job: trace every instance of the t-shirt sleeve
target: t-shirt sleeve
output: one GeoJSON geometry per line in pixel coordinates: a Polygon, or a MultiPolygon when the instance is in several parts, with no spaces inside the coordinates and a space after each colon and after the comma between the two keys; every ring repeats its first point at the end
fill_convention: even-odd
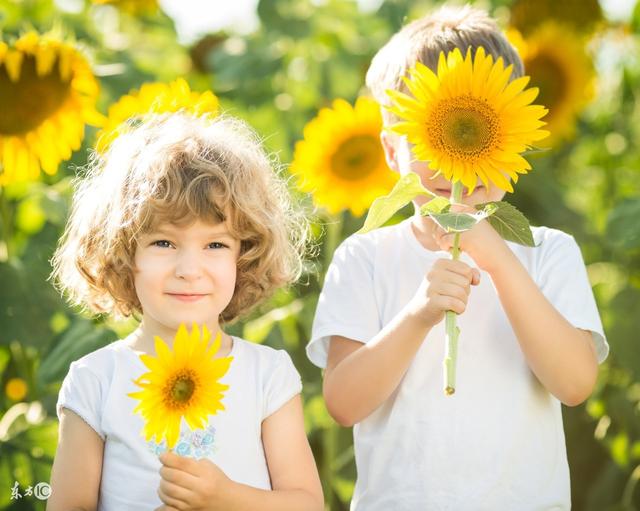
{"type": "Polygon", "coordinates": [[[349,238],[342,243],[335,252],[331,263],[328,269],[318,303],[313,324],[311,339],[306,349],[307,356],[315,365],[322,368],[326,367],[330,337],[336,335],[342,336],[365,344],[381,330],[381,320],[375,296],[373,272],[374,266],[374,246],[370,238],[356,235],[349,238]]]}
{"type": "Polygon", "coordinates": [[[292,398],[301,392],[302,388],[301,378],[292,361],[288,353],[282,349],[276,352],[275,359],[270,371],[265,385],[263,414],[262,421],[274,413],[292,398]]]}
{"type": "Polygon", "coordinates": [[[59,419],[63,407],[74,412],[81,418],[104,440],[105,436],[102,427],[102,396],[103,394],[99,378],[83,361],[78,361],[71,364],[69,371],[63,382],[60,390],[56,407],[56,411],[59,419]]]}
{"type": "Polygon", "coordinates": [[[556,231],[552,231],[558,234],[546,238],[542,243],[541,248],[543,252],[538,273],[538,285],[546,297],[563,316],[569,322],[576,328],[591,331],[598,362],[602,363],[608,355],[609,349],[584,262],[580,249],[572,236],[556,231]]]}

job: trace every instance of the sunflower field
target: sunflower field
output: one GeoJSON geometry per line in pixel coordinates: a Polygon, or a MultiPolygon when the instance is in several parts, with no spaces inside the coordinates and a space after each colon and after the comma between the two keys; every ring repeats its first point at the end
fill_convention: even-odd
{"type": "MultiPolygon", "coordinates": [[[[338,244],[361,227],[372,200],[392,189],[397,177],[387,168],[379,139],[382,115],[364,88],[364,78],[372,56],[401,26],[440,5],[441,1],[383,0],[257,0],[257,27],[250,32],[216,31],[189,42],[182,39],[162,3],[155,0],[0,0],[0,510],[44,510],[44,496],[33,493],[49,480],[57,439],[56,398],[70,362],[133,331],[136,321],[117,322],[105,316],[92,317],[68,305],[52,286],[50,260],[68,216],[73,179],[81,174],[93,150],[102,151],[116,135],[119,122],[146,112],[186,109],[201,114],[231,113],[252,125],[284,165],[292,187],[307,204],[313,220],[313,242],[306,274],[295,287],[280,291],[251,316],[229,326],[229,333],[289,351],[303,379],[305,424],[323,482],[327,511],[346,511],[354,488],[355,472],[351,430],[334,424],[323,403],[321,372],[306,358],[305,349],[324,275],[338,244]]],[[[640,510],[640,174],[640,0],[484,0],[471,3],[492,13],[520,53],[533,86],[541,88],[537,102],[550,109],[545,121],[551,136],[540,142],[543,150],[527,157],[535,171],[521,176],[515,192],[506,197],[534,223],[571,232],[581,248],[612,352],[601,368],[596,390],[584,405],[563,409],[571,478],[573,510],[582,511],[640,510]]],[[[414,212],[404,207],[390,221],[396,223],[414,212]]]]}

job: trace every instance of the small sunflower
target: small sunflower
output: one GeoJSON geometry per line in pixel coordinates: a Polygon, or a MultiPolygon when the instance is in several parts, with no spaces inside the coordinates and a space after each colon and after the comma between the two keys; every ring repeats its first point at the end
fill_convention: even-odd
{"type": "Polygon", "coordinates": [[[536,88],[525,89],[530,78],[522,77],[509,82],[512,66],[505,67],[501,58],[494,62],[492,56],[486,54],[484,48],[478,47],[472,60],[470,47],[464,58],[457,48],[446,56],[441,52],[436,74],[418,62],[405,82],[412,96],[393,90],[388,91],[392,103],[389,110],[404,120],[391,128],[404,136],[414,145],[414,153],[417,159],[428,162],[429,168],[443,174],[451,183],[461,181],[471,192],[476,186],[478,178],[488,187],[490,182],[507,191],[513,191],[509,178],[516,182],[519,174],[525,173],[532,167],[520,154],[531,147],[531,143],[547,136],[548,132],[540,129],[545,123],[540,120],[548,111],[541,105],[530,105],[539,93],[536,88]]]}
{"type": "Polygon", "coordinates": [[[28,390],[28,386],[24,379],[17,377],[15,377],[8,380],[5,386],[5,393],[8,398],[13,401],[21,401],[27,394],[28,390]]]}
{"type": "Polygon", "coordinates": [[[509,31],[508,36],[521,55],[526,71],[531,78],[531,83],[540,89],[539,101],[549,107],[549,114],[545,119],[552,136],[544,142],[548,145],[555,145],[559,141],[570,137],[574,134],[576,118],[593,96],[594,92],[595,73],[592,62],[581,39],[566,27],[553,23],[545,23],[525,39],[517,31],[509,31]]]}
{"type": "Polygon", "coordinates": [[[210,91],[199,93],[191,91],[186,81],[182,79],[178,79],[168,84],[162,83],[151,83],[145,84],[138,90],[134,90],[122,97],[114,104],[109,107],[107,118],[104,128],[98,134],[97,151],[104,152],[112,142],[126,127],[125,122],[152,113],[171,113],[183,110],[196,115],[217,115],[219,104],[217,97],[210,91]]]}
{"type": "Polygon", "coordinates": [[[604,18],[599,0],[516,0],[510,8],[510,24],[522,33],[527,35],[536,30],[540,26],[548,22],[555,22],[565,26],[574,32],[587,35],[591,33],[600,25],[604,23],[604,18]]]}
{"type": "Polygon", "coordinates": [[[157,443],[166,438],[168,448],[175,446],[179,436],[182,417],[192,429],[203,428],[206,424],[208,416],[225,409],[221,401],[224,393],[229,387],[219,382],[229,368],[232,357],[214,358],[221,345],[221,337],[220,332],[213,343],[209,345],[211,334],[203,324],[202,334],[195,323],[189,335],[185,326],[181,323],[174,341],[173,353],[161,338],[155,336],[155,349],[158,357],[144,354],[139,357],[150,371],[133,381],[144,390],[127,395],[140,401],[134,411],[142,416],[145,421],[143,433],[148,442],[153,436],[157,443]]]}
{"type": "Polygon", "coordinates": [[[356,216],[361,216],[376,198],[389,192],[396,180],[396,176],[387,166],[382,146],[379,138],[382,125],[382,119],[377,102],[361,96],[352,107],[346,100],[338,99],[333,102],[332,108],[324,108],[304,127],[304,139],[296,144],[291,170],[292,174],[297,176],[299,189],[304,192],[311,192],[316,205],[326,207],[332,214],[348,208],[356,216]]]}
{"type": "Polygon", "coordinates": [[[159,7],[157,0],[90,0],[95,4],[109,4],[123,11],[133,15],[152,14],[158,11],[159,7]]]}
{"type": "Polygon", "coordinates": [[[94,109],[100,88],[87,61],[74,46],[63,42],[50,33],[40,35],[35,32],[27,32],[11,45],[0,40],[0,186],[15,182],[38,179],[41,169],[49,175],[55,174],[61,161],[69,159],[73,151],[79,149],[84,135],[85,124],[100,125],[105,118],[94,109]]]}

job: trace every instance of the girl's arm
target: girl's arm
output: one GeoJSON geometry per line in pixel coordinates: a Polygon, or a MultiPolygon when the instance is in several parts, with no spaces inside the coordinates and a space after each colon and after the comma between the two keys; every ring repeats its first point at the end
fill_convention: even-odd
{"type": "Polygon", "coordinates": [[[53,465],[51,479],[52,492],[47,502],[46,511],[95,511],[97,507],[103,460],[104,442],[94,430],[75,413],[63,407],[60,418],[59,437],[58,445],[53,465]]]}
{"type": "Polygon", "coordinates": [[[262,438],[273,491],[258,489],[229,480],[220,469],[208,460],[196,460],[178,456],[170,452],[161,455],[160,460],[164,465],[160,471],[162,479],[158,493],[165,505],[158,509],[166,510],[253,511],[257,509],[261,511],[322,511],[324,505],[321,485],[312,453],[305,434],[301,400],[299,394],[262,422],[262,438]]]}

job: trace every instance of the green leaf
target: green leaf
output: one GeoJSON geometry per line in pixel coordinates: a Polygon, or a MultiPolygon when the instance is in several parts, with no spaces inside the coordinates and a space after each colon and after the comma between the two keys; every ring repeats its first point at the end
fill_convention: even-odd
{"type": "Polygon", "coordinates": [[[637,221],[640,216],[640,199],[636,198],[624,200],[613,209],[609,215],[607,223],[607,236],[614,246],[626,249],[632,249],[640,247],[640,222],[637,221]]]}
{"type": "Polygon", "coordinates": [[[512,205],[504,201],[493,202],[476,205],[476,208],[484,210],[490,205],[494,209],[493,213],[488,216],[488,221],[504,240],[531,247],[536,247],[529,223],[526,217],[512,205]]]}
{"type": "Polygon", "coordinates": [[[251,342],[260,343],[264,342],[275,325],[295,316],[300,313],[304,305],[302,299],[297,299],[286,305],[272,310],[263,315],[244,324],[243,333],[243,337],[251,342]]]}
{"type": "Polygon", "coordinates": [[[477,223],[491,215],[496,210],[492,208],[486,208],[473,214],[472,213],[452,212],[433,214],[429,215],[435,222],[447,232],[463,232],[469,230],[474,227],[477,223]]]}
{"type": "Polygon", "coordinates": [[[422,216],[426,216],[430,214],[438,214],[443,212],[446,208],[450,206],[450,201],[444,197],[438,196],[421,206],[420,213],[422,216]]]}
{"type": "Polygon", "coordinates": [[[369,232],[381,226],[394,215],[393,214],[406,205],[418,195],[427,195],[435,197],[435,195],[430,192],[421,184],[419,176],[414,173],[410,173],[401,177],[388,195],[376,199],[370,208],[364,226],[357,232],[361,234],[369,232]]]}

